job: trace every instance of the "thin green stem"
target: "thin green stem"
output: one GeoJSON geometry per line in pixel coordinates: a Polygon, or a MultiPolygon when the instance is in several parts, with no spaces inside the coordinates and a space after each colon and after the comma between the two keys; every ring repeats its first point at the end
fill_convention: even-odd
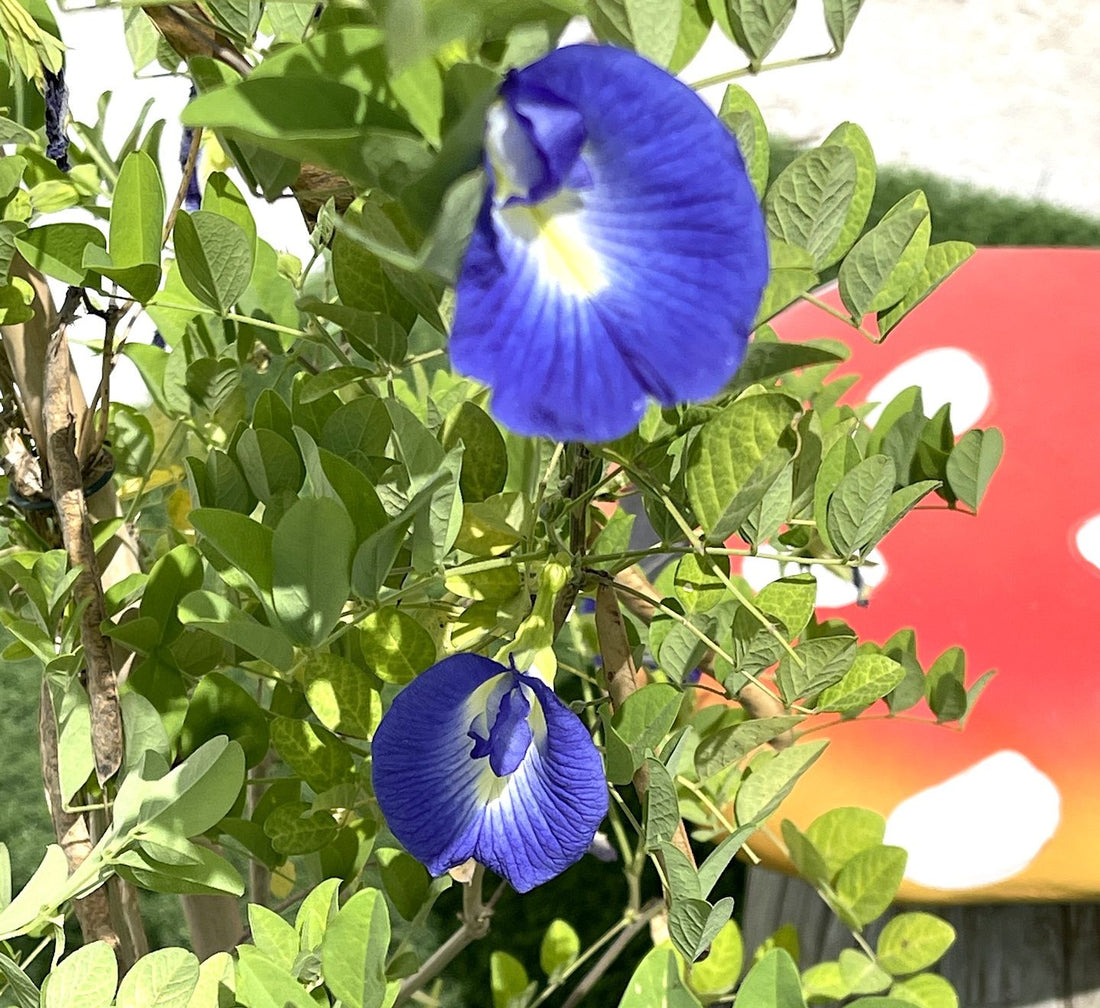
{"type": "Polygon", "coordinates": [[[125,515],[124,522],[127,526],[132,523],[139,508],[147,485],[153,473],[156,472],[168,451],[178,432],[185,424],[184,419],[177,419],[168,434],[160,450],[154,458],[152,463],[142,477],[138,488],[125,515]]]}
{"type": "Polygon", "coordinates": [[[715,85],[729,82],[747,76],[755,76],[764,72],[831,60],[839,56],[839,50],[830,50],[824,53],[786,59],[755,65],[750,64],[746,66],[712,76],[690,84],[691,89],[698,91],[715,85]]]}
{"type": "Polygon", "coordinates": [[[875,336],[847,314],[835,308],[808,292],[804,292],[800,295],[801,299],[811,304],[835,318],[843,322],[874,344],[881,342],[881,338],[875,336]]]}

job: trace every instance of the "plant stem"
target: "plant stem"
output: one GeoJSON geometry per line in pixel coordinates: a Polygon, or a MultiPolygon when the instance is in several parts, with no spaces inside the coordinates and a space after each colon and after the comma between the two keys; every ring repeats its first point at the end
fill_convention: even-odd
{"type": "Polygon", "coordinates": [[[689,86],[696,91],[747,76],[753,76],[768,71],[832,60],[839,55],[841,51],[833,49],[823,53],[774,61],[757,65],[750,65],[728,71],[691,83],[689,86]]]}
{"type": "Polygon", "coordinates": [[[505,890],[507,883],[501,882],[487,903],[482,903],[482,887],[484,867],[478,864],[469,883],[464,888],[463,899],[462,924],[423,964],[416,972],[403,980],[400,990],[393,1004],[395,1008],[404,1003],[430,982],[462,951],[471,943],[483,937],[488,933],[495,905],[505,890]]]}
{"type": "Polygon", "coordinates": [[[628,924],[572,991],[562,1008],[576,1008],[638,933],[663,909],[663,900],[653,899],[645,905],[634,920],[628,924]]]}
{"type": "Polygon", "coordinates": [[[873,343],[881,343],[881,338],[874,335],[867,330],[859,323],[843,312],[835,308],[808,292],[803,292],[799,297],[835,318],[843,322],[873,343]]]}

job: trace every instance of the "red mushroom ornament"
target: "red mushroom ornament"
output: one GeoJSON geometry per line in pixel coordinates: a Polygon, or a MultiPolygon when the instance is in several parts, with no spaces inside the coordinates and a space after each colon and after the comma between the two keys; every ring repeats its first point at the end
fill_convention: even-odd
{"type": "MultiPolygon", "coordinates": [[[[798,304],[774,321],[781,339],[838,338],[852,347],[842,372],[861,376],[848,395],[852,401],[886,402],[907,386],[920,385],[927,415],[949,400],[956,435],[975,425],[1003,430],[1005,453],[977,518],[937,509],[915,511],[881,542],[860,606],[851,583],[819,573],[819,617],[846,619],[863,639],[884,642],[900,628],[913,627],[923,668],[953,645],[964,648],[970,669],[998,671],[961,729],[898,719],[842,722],[825,731],[832,743],[777,813],[803,829],[826,809],[849,805],[871,807],[887,818],[886,842],[907,848],[909,857],[901,898],[942,903],[1096,898],[1100,893],[1100,676],[1095,640],[1100,618],[1100,468],[1094,457],[1100,429],[1094,382],[1100,371],[1100,319],[1096,306],[1100,250],[982,249],[878,346],[872,345],[811,304],[798,304]]],[[[774,562],[746,559],[741,573],[758,588],[778,575],[774,562]]],[[[773,849],[765,858],[780,865],[783,857],[773,849]]],[[[835,290],[823,298],[839,307],[835,290]]]]}

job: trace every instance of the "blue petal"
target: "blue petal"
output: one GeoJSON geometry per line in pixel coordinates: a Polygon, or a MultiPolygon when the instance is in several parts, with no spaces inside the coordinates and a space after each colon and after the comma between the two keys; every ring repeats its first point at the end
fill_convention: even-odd
{"type": "Polygon", "coordinates": [[[481,817],[477,785],[480,762],[470,758],[472,745],[467,733],[470,722],[465,703],[478,687],[502,672],[502,668],[492,660],[472,655],[458,655],[440,661],[407,685],[396,697],[377,728],[372,741],[372,772],[375,794],[391,831],[414,857],[423,862],[435,876],[471,858],[481,817]]]}
{"type": "Polygon", "coordinates": [[[600,757],[583,723],[542,683],[477,655],[458,655],[437,663],[399,692],[376,731],[372,744],[374,790],[392,833],[436,875],[473,857],[503,876],[519,891],[526,891],[560,873],[584,854],[607,810],[606,784],[600,757]]]}
{"type": "Polygon", "coordinates": [[[511,429],[566,440],[606,441],[630,431],[642,417],[647,394],[666,405],[711,398],[738,367],[767,276],[767,253],[761,212],[734,139],[690,89],[638,55],[609,47],[576,46],[558,50],[508,78],[502,90],[503,109],[525,135],[539,172],[511,171],[526,176],[529,200],[511,177],[499,192],[494,184],[506,170],[494,171],[459,279],[450,354],[455,367],[494,387],[493,411],[511,429]],[[549,193],[548,180],[561,188],[549,193]]]}
{"type": "Polygon", "coordinates": [[[522,682],[533,690],[546,722],[545,737],[532,747],[516,772],[510,777],[502,794],[486,806],[475,850],[475,858],[508,880],[516,890],[523,893],[556,876],[577,861],[587,850],[608,808],[607,788],[601,759],[584,724],[539,680],[522,675],[522,682]]]}

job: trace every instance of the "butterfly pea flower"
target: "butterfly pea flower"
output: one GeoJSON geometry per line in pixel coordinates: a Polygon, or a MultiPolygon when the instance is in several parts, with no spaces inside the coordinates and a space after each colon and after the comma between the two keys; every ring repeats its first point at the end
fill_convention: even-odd
{"type": "Polygon", "coordinates": [[[734,138],[692,90],[635,53],[606,46],[580,45],[562,48],[507,76],[488,114],[484,143],[488,185],[458,279],[450,349],[453,366],[493,388],[492,409],[501,422],[518,433],[564,440],[606,441],[623,435],[637,425],[651,396],[664,406],[709,399],[718,393],[739,366],[768,274],[767,250],[761,211],[734,138]]]}
{"type": "Polygon", "coordinates": [[[438,662],[402,689],[379,724],[372,742],[373,785],[378,802],[393,835],[436,876],[473,858],[509,881],[515,889],[523,893],[563,872],[586,852],[608,810],[607,788],[601,759],[583,722],[539,679],[481,656],[461,653],[438,662]]]}

